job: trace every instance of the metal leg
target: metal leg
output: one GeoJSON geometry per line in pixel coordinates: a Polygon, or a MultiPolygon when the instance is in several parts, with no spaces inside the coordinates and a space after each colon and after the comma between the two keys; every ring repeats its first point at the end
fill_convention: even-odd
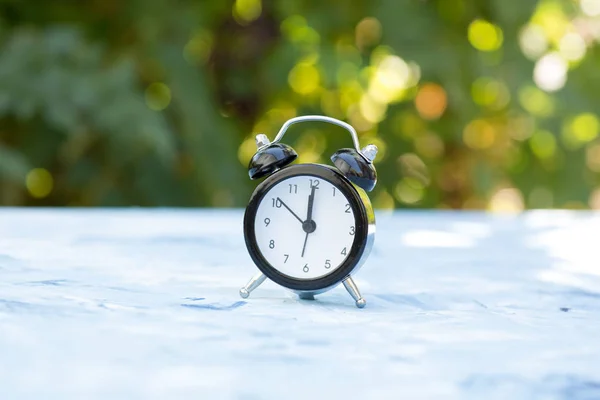
{"type": "Polygon", "coordinates": [[[358,288],[350,275],[343,282],[344,286],[355,301],[358,308],[364,308],[366,304],[366,300],[364,299],[360,293],[358,288]]]}
{"type": "Polygon", "coordinates": [[[240,289],[239,293],[242,298],[248,298],[251,292],[263,283],[266,278],[265,274],[260,273],[256,275],[244,286],[244,287],[240,289]]]}

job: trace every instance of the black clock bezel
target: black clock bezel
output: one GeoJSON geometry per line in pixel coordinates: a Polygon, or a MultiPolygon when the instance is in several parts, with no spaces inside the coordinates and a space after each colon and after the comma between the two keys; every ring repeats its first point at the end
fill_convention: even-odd
{"type": "Polygon", "coordinates": [[[319,291],[330,287],[342,281],[353,272],[358,265],[365,250],[369,231],[369,223],[366,208],[359,194],[350,181],[333,168],[323,164],[298,164],[286,167],[271,175],[258,185],[251,197],[244,215],[244,236],[247,249],[252,259],[261,272],[274,282],[291,290],[308,291],[319,291]],[[255,220],[258,207],[261,201],[271,188],[283,180],[299,175],[306,176],[313,176],[327,181],[336,186],[347,198],[354,212],[355,220],[355,236],[349,254],[341,265],[331,273],[315,279],[297,279],[281,273],[265,259],[257,245],[255,231],[255,220]]]}

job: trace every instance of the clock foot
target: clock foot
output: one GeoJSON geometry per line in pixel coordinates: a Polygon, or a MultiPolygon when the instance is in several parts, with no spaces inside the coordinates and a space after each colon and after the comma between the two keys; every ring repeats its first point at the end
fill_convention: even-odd
{"type": "Polygon", "coordinates": [[[366,301],[362,296],[356,284],[353,280],[351,276],[350,276],[343,281],[344,286],[349,293],[355,301],[357,307],[360,308],[364,308],[366,304],[366,301]]]}
{"type": "Polygon", "coordinates": [[[315,299],[313,294],[309,293],[299,293],[298,295],[300,299],[305,300],[313,300],[315,299]]]}
{"type": "Polygon", "coordinates": [[[251,292],[263,283],[266,278],[265,274],[260,273],[256,275],[245,285],[247,286],[242,287],[239,292],[241,297],[244,298],[248,298],[251,292]]]}

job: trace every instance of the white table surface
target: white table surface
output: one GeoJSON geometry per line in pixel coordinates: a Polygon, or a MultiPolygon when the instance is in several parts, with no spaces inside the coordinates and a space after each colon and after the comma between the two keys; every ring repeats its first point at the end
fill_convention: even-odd
{"type": "Polygon", "coordinates": [[[377,232],[372,255],[355,279],[368,303],[366,309],[357,309],[342,285],[312,301],[299,301],[294,294],[267,281],[244,301],[237,292],[257,270],[246,251],[241,226],[243,210],[93,209],[36,209],[0,208],[0,399],[325,399],[599,399],[600,391],[600,214],[562,211],[537,211],[516,216],[434,211],[377,213],[377,232]]]}

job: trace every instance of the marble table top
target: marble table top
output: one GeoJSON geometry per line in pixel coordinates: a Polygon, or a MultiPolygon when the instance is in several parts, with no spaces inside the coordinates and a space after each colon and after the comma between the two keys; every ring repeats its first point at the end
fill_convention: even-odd
{"type": "Polygon", "coordinates": [[[296,295],[268,281],[243,300],[237,292],[257,271],[245,249],[242,228],[243,209],[40,209],[0,208],[0,399],[323,399],[599,399],[600,391],[600,214],[569,211],[533,211],[517,215],[431,211],[377,212],[377,232],[371,257],[354,278],[368,304],[359,310],[341,285],[311,301],[298,299],[296,295]]]}

